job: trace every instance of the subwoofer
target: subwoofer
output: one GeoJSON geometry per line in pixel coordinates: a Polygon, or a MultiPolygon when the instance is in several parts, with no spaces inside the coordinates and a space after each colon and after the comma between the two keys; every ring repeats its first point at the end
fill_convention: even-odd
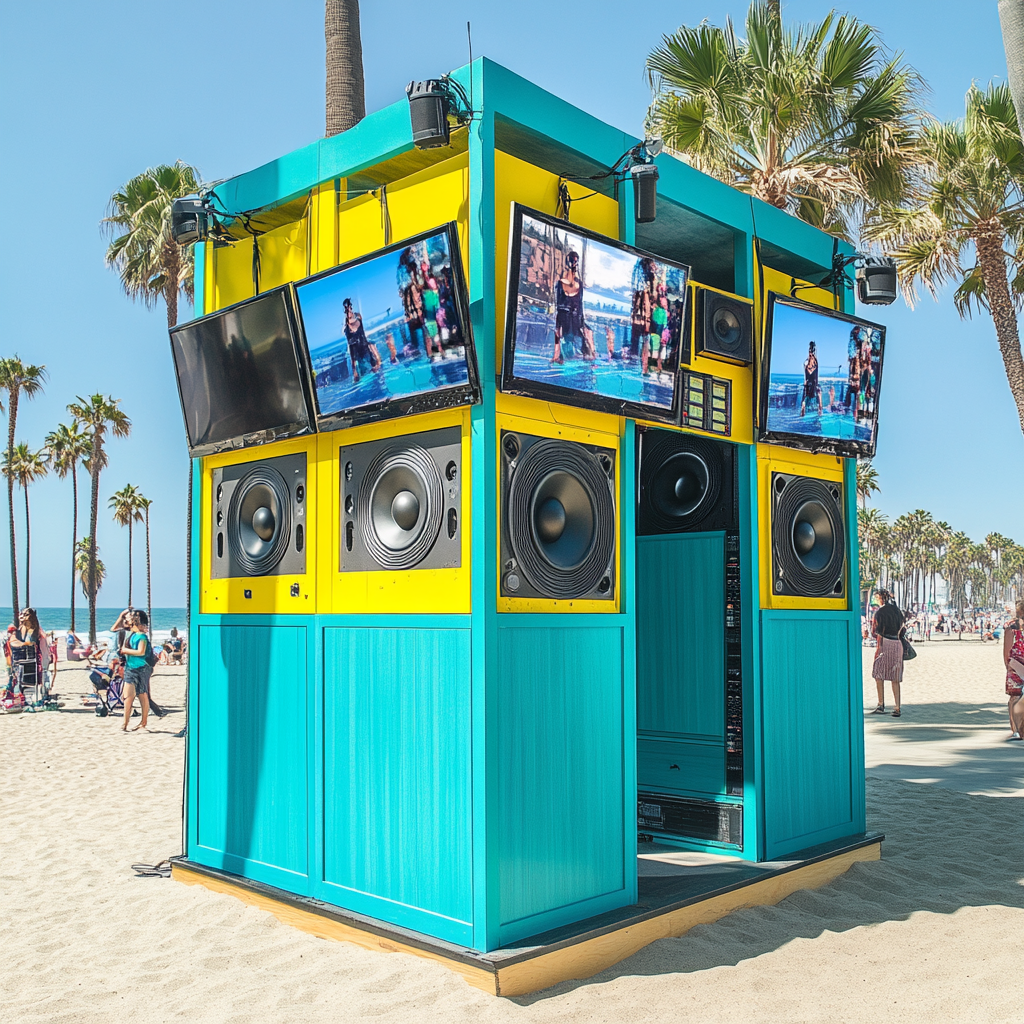
{"type": "Polygon", "coordinates": [[[777,595],[816,598],[841,598],[845,596],[845,566],[846,530],[843,509],[843,489],[841,483],[802,476],[771,472],[773,593],[777,595]]]}
{"type": "Polygon", "coordinates": [[[646,536],[685,532],[699,532],[738,529],[735,447],[728,443],[671,431],[649,429],[638,432],[639,493],[637,530],[639,535],[646,536]]]}
{"type": "Polygon", "coordinates": [[[753,304],[742,297],[724,294],[710,289],[698,287],[695,294],[697,309],[695,337],[696,354],[742,365],[750,364],[753,360],[753,304]]]}
{"type": "Polygon", "coordinates": [[[211,578],[257,577],[304,574],[306,570],[305,538],[306,454],[300,453],[225,466],[213,470],[212,538],[211,578]]]}
{"type": "Polygon", "coordinates": [[[460,427],[452,427],[343,446],[339,449],[340,483],[340,572],[450,568],[461,565],[461,499],[462,451],[460,427]]]}
{"type": "Polygon", "coordinates": [[[614,600],[616,547],[615,480],[615,450],[597,446],[505,430],[501,432],[501,501],[502,527],[500,531],[501,596],[524,598],[614,600]]]}

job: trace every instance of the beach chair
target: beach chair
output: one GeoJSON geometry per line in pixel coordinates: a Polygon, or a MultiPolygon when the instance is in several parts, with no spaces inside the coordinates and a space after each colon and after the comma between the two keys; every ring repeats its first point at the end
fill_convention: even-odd
{"type": "Polygon", "coordinates": [[[112,712],[123,709],[123,664],[120,659],[116,659],[110,670],[97,667],[92,669],[89,674],[90,681],[96,688],[99,702],[96,709],[96,715],[104,717],[112,712]]]}

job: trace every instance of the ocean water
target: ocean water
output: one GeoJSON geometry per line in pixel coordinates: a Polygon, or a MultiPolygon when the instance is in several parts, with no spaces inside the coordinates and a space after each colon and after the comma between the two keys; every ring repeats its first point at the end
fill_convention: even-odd
{"type": "MultiPolygon", "coordinates": [[[[152,631],[154,640],[161,640],[168,636],[171,628],[175,627],[184,636],[186,624],[186,608],[154,608],[152,610],[152,631]]],[[[68,607],[35,607],[43,630],[56,632],[59,636],[67,631],[70,626],[70,612],[68,607]]],[[[109,639],[109,629],[125,606],[97,608],[97,633],[100,640],[109,639]]],[[[88,605],[76,605],[76,632],[82,639],[87,639],[89,622],[88,605]]],[[[12,621],[12,608],[0,606],[0,628],[5,628],[12,621]]]]}

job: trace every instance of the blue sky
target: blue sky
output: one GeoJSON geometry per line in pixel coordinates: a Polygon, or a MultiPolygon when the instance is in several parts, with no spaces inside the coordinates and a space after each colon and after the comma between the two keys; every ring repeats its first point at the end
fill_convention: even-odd
{"type": "MultiPolygon", "coordinates": [[[[316,139],[323,131],[323,11],[321,2],[268,3],[263,0],[179,0],[172,9],[128,0],[56,3],[7,3],[0,10],[0,36],[6,45],[0,72],[0,182],[7,199],[7,240],[0,253],[1,351],[46,364],[51,376],[44,395],[22,407],[17,436],[37,447],[76,395],[99,390],[119,397],[134,426],[131,440],[113,442],[103,479],[99,543],[109,573],[99,603],[112,606],[126,593],[126,534],[110,520],[105,499],[129,481],[153,499],[154,604],[183,604],[187,456],[162,307],[152,311],[127,301],[103,260],[105,243],[98,226],[112,191],[151,164],[185,159],[211,181],[239,173],[316,139]]],[[[901,302],[878,315],[889,327],[877,465],[884,491],[878,504],[892,515],[920,506],[978,538],[993,528],[1024,542],[1022,438],[988,317],[960,322],[947,298],[937,304],[925,297],[913,314],[901,302]]],[[[367,106],[371,111],[402,98],[405,83],[463,65],[467,58],[465,22],[472,20],[474,54],[488,56],[618,127],[638,134],[650,96],[642,74],[645,54],[680,23],[744,18],[745,3],[649,1],[638,7],[602,2],[556,5],[535,0],[498,4],[451,0],[446,5],[364,0],[362,14],[367,106]]],[[[942,119],[960,115],[967,86],[1006,74],[996,4],[862,0],[854,9],[912,62],[931,85],[930,109],[942,119]]],[[[70,563],[70,483],[50,479],[33,487],[33,600],[39,605],[65,604],[70,563]]],[[[783,5],[787,19],[820,18],[832,5],[804,0],[783,5]]],[[[0,544],[0,604],[8,601],[6,544],[0,544]]]]}

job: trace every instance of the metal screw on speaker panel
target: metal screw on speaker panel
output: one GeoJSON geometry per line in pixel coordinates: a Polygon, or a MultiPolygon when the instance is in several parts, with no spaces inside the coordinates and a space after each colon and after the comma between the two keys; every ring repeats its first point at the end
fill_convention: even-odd
{"type": "Polygon", "coordinates": [[[450,460],[445,469],[445,476],[448,481],[451,482],[455,480],[458,470],[457,466],[454,460],[450,460]]]}
{"type": "Polygon", "coordinates": [[[502,443],[505,454],[509,459],[514,459],[518,456],[520,449],[519,439],[515,435],[510,433],[506,433],[502,443]]]}
{"type": "Polygon", "coordinates": [[[515,572],[510,572],[505,576],[504,581],[505,588],[513,593],[518,591],[521,585],[520,577],[515,572]]]}
{"type": "Polygon", "coordinates": [[[290,587],[290,597],[298,597],[300,594],[300,587],[298,583],[293,583],[290,587]]]}

